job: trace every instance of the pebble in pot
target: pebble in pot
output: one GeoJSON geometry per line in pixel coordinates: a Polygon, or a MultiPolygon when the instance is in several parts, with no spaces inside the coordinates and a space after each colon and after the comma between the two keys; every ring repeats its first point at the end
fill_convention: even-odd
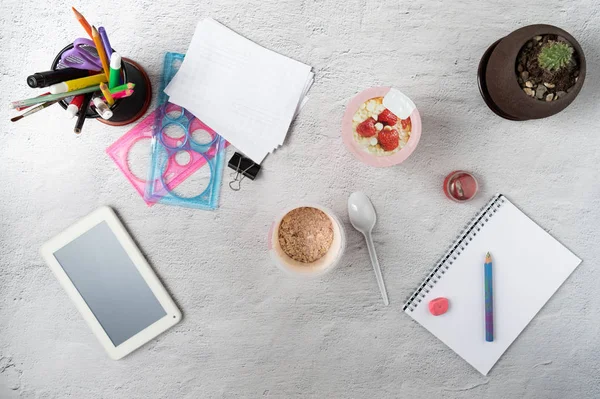
{"type": "Polygon", "coordinates": [[[566,31],[550,25],[532,25],[517,30],[493,44],[483,56],[479,65],[478,76],[480,92],[489,108],[503,118],[520,121],[548,117],[561,111],[571,104],[581,89],[585,78],[586,64],[584,53],[578,42],[566,31]]]}

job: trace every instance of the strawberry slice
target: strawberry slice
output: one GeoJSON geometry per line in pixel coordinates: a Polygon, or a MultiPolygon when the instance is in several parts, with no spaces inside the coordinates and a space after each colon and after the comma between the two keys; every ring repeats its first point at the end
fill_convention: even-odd
{"type": "Polygon", "coordinates": [[[382,148],[386,151],[391,151],[397,148],[399,144],[399,135],[397,129],[385,129],[378,133],[378,141],[382,148]]]}
{"type": "Polygon", "coordinates": [[[393,126],[397,123],[398,117],[392,113],[392,112],[387,109],[384,109],[378,116],[378,121],[386,125],[393,126]]]}
{"type": "Polygon", "coordinates": [[[401,120],[402,129],[405,130],[410,129],[411,125],[411,120],[409,116],[407,119],[405,119],[401,120]]]}
{"type": "Polygon", "coordinates": [[[356,128],[357,133],[361,136],[364,137],[370,137],[374,136],[377,132],[377,131],[375,127],[376,120],[371,117],[364,121],[359,124],[356,128]]]}

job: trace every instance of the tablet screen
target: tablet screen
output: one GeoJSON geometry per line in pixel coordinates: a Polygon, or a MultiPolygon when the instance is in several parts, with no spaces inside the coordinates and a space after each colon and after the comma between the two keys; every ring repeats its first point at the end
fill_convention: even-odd
{"type": "Polygon", "coordinates": [[[119,345],[165,316],[165,311],[106,222],[101,222],[53,254],[115,346],[119,345]]]}

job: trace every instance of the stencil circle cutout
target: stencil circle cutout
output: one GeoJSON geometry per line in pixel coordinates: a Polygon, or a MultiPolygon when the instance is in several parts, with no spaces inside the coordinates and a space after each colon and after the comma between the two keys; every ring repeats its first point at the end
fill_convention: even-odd
{"type": "Polygon", "coordinates": [[[149,156],[148,150],[150,146],[151,139],[148,137],[141,137],[133,142],[127,151],[125,160],[127,165],[128,171],[131,173],[132,177],[141,182],[145,182],[148,170],[149,156]]]}
{"type": "Polygon", "coordinates": [[[159,136],[158,136],[160,141],[163,146],[167,148],[173,150],[183,149],[188,142],[189,136],[186,127],[182,124],[178,122],[170,122],[162,126],[159,136]]]}
{"type": "Polygon", "coordinates": [[[198,119],[194,118],[191,122],[189,126],[189,130],[190,140],[195,144],[201,146],[205,146],[212,145],[217,138],[217,134],[212,131],[198,119]]]}
{"type": "Polygon", "coordinates": [[[184,115],[184,111],[183,107],[174,104],[168,103],[167,103],[164,108],[163,113],[164,111],[164,118],[170,121],[177,121],[184,115]]]}
{"type": "Polygon", "coordinates": [[[187,150],[181,150],[174,154],[174,156],[175,162],[180,166],[185,166],[189,165],[192,159],[192,157],[189,151],[187,150]]]}
{"type": "Polygon", "coordinates": [[[171,155],[165,162],[162,168],[162,172],[160,175],[160,181],[164,190],[174,197],[183,200],[195,200],[200,199],[206,195],[211,188],[214,175],[213,165],[210,163],[208,158],[202,153],[198,152],[197,154],[205,158],[207,167],[200,168],[195,171],[184,181],[180,183],[174,188],[169,187],[169,179],[171,174],[169,171],[171,164],[177,162],[175,158],[176,154],[171,155]]]}

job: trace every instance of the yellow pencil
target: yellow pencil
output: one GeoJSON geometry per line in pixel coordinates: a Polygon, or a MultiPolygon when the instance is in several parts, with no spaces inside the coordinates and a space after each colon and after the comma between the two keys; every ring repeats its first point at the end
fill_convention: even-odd
{"type": "Polygon", "coordinates": [[[107,76],[103,73],[99,74],[85,77],[62,82],[49,86],[49,90],[51,94],[56,94],[69,92],[75,90],[86,88],[91,86],[95,86],[101,83],[107,82],[107,76]]]}
{"type": "Polygon", "coordinates": [[[106,83],[101,83],[100,85],[100,89],[102,92],[109,106],[112,106],[114,103],[115,102],[113,97],[106,83]]]}
{"type": "Polygon", "coordinates": [[[110,70],[109,61],[100,36],[95,26],[92,26],[92,37],[99,57],[101,61],[103,70],[107,77],[110,76],[110,70]]]}

